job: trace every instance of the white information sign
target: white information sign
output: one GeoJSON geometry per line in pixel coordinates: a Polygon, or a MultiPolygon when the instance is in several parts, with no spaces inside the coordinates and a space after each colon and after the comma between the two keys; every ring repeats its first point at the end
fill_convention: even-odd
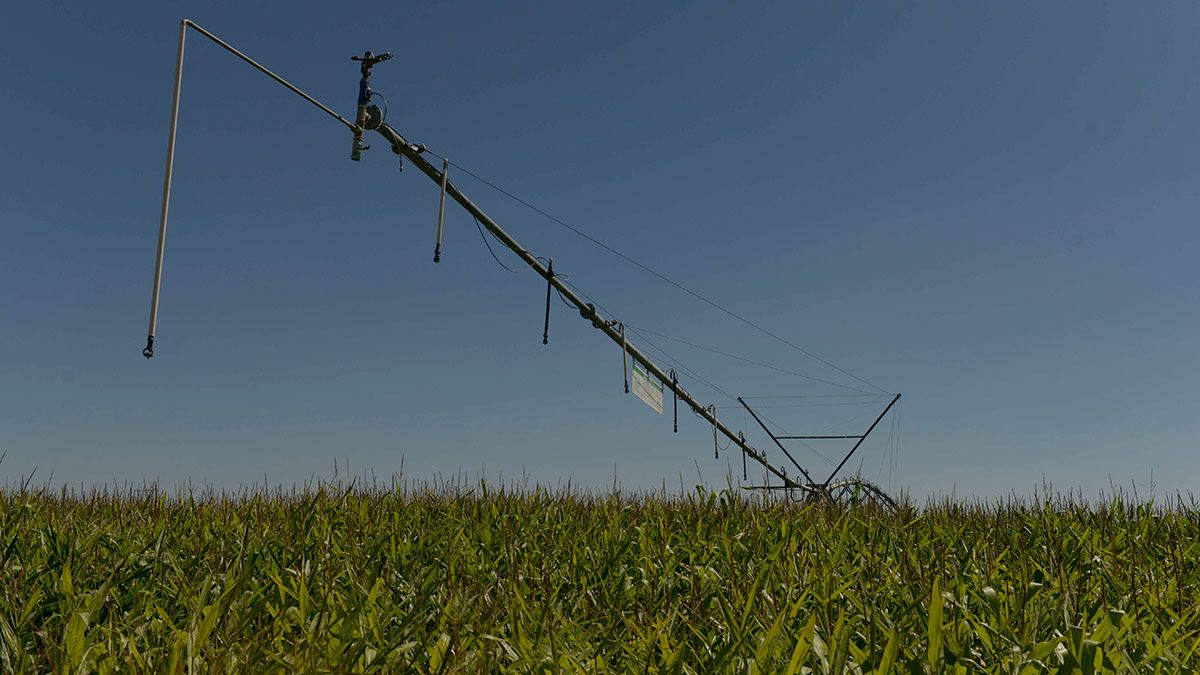
{"type": "Polygon", "coordinates": [[[663,385],[643,368],[635,359],[632,366],[631,390],[639,398],[659,414],[664,414],[663,391],[663,385]]]}

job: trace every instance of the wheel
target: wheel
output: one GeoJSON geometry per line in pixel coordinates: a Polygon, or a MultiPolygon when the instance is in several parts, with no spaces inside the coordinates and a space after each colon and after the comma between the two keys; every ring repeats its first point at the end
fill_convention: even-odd
{"type": "Polygon", "coordinates": [[[859,478],[847,478],[832,483],[827,486],[827,492],[830,498],[838,502],[849,504],[877,504],[890,511],[896,511],[898,507],[897,503],[878,485],[859,478]]]}

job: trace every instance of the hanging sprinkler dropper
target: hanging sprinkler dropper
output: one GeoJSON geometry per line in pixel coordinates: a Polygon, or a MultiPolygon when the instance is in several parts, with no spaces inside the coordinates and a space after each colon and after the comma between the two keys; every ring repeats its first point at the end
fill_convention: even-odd
{"type": "Polygon", "coordinates": [[[186,31],[189,22],[185,19],[180,25],[169,134],[160,217],[160,222],[148,333],[146,345],[142,352],[143,356],[148,359],[153,357],[159,299],[161,284],[170,193],[172,182],[173,166],[183,66],[186,31]]]}
{"type": "Polygon", "coordinates": [[[448,158],[443,158],[443,166],[440,184],[441,188],[439,201],[437,231],[436,232],[436,241],[433,262],[440,263],[441,253],[446,191],[448,176],[449,161],[448,158]]]}
{"type": "Polygon", "coordinates": [[[547,283],[547,287],[545,307],[545,313],[544,328],[542,344],[547,346],[548,342],[551,302],[551,298],[553,287],[553,279],[555,275],[553,267],[553,257],[548,258],[546,275],[547,283]]]}

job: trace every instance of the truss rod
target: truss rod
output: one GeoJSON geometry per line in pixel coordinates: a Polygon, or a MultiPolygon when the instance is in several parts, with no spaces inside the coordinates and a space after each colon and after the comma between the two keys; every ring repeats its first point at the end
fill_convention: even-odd
{"type": "Polygon", "coordinates": [[[827,488],[829,484],[850,458],[859,448],[865,440],[901,397],[901,394],[897,394],[889,403],[858,441],[837,466],[823,484],[827,488]]]}
{"type": "Polygon", "coordinates": [[[277,82],[322,110],[352,130],[356,129],[354,123],[345,118],[278,75],[260,64],[218,37],[188,19],[183,19],[182,26],[189,26],[204,36],[244,61],[277,82]]]}
{"type": "Polygon", "coordinates": [[[776,436],[777,439],[784,440],[815,439],[859,439],[864,438],[864,436],[858,435],[800,435],[798,436],[776,436]]]}
{"type": "Polygon", "coordinates": [[[795,459],[785,447],[779,441],[753,409],[746,403],[742,397],[737,397],[738,402],[745,408],[779,448],[805,477],[808,482],[812,484],[812,479],[810,475],[795,459]]]}

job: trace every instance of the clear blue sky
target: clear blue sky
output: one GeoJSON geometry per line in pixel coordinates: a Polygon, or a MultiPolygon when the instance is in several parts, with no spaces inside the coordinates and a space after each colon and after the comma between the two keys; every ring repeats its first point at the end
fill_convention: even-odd
{"type": "MultiPolygon", "coordinates": [[[[64,482],[285,483],[331,474],[334,458],[349,459],[351,471],[415,477],[463,473],[603,487],[617,477],[627,488],[685,484],[725,481],[726,459],[712,460],[711,429],[687,414],[679,431],[622,391],[618,349],[556,300],[550,347],[540,345],[544,285],[532,273],[508,274],[491,260],[469,218],[451,208],[442,265],[431,264],[437,189],[417,171],[396,172],[396,160],[378,141],[360,164],[349,161],[350,137],[342,127],[195,34],[190,34],[156,359],[142,360],[178,20],[188,15],[348,116],[352,114],[358,74],[348,57],[365,49],[396,53],[374,76],[395,127],[669,275],[887,390],[904,392],[899,454],[886,455],[889,427],[863,450],[862,473],[918,495],[1026,493],[1044,480],[1092,493],[1114,482],[1190,490],[1200,477],[1197,416],[1200,170],[1200,9],[1194,3],[820,3],[424,3],[352,6],[20,3],[9,8],[0,60],[0,123],[0,401],[0,480],[30,473],[64,482]]],[[[627,322],[824,378],[851,380],[754,332],[462,176],[460,184],[521,241],[627,322]]],[[[670,353],[732,394],[816,394],[837,391],[661,340],[670,353]]],[[[770,411],[794,434],[833,425],[852,406],[770,411]]],[[[704,401],[732,404],[698,382],[682,380],[704,401]]],[[[820,473],[830,466],[802,447],[795,454],[820,473]]]]}

